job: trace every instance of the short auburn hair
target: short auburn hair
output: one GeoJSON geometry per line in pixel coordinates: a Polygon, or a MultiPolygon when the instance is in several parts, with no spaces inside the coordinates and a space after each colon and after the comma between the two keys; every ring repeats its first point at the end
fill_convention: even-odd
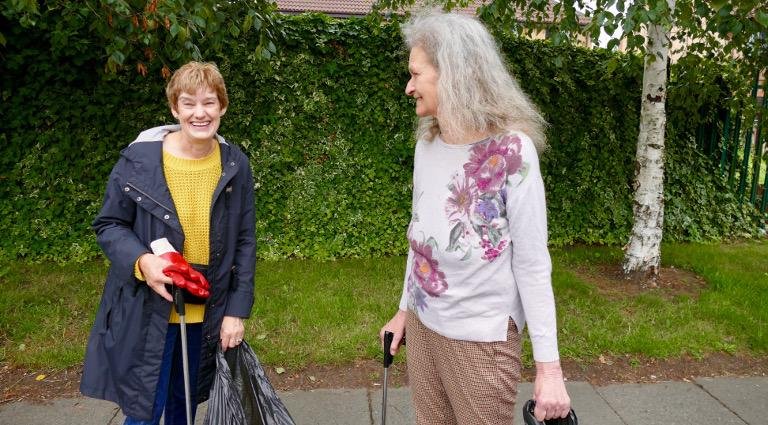
{"type": "Polygon", "coordinates": [[[166,94],[170,107],[175,110],[177,105],[178,100],[182,93],[194,94],[201,88],[209,88],[214,91],[217,95],[221,108],[226,108],[228,105],[228,97],[224,80],[217,66],[211,62],[202,62],[192,61],[187,63],[174,72],[166,87],[166,94]]]}

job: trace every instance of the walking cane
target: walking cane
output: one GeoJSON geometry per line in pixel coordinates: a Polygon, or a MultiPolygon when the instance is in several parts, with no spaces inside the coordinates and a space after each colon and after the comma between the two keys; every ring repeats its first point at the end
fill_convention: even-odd
{"type": "Polygon", "coordinates": [[[179,317],[181,336],[182,358],[183,373],[185,396],[186,420],[187,425],[192,425],[191,418],[191,402],[189,374],[189,368],[187,338],[186,330],[185,311],[184,296],[182,290],[174,285],[173,290],[173,296],[175,309],[179,317]]]}
{"type": "Polygon", "coordinates": [[[383,364],[384,368],[383,383],[382,415],[381,425],[386,425],[387,396],[388,374],[388,369],[393,361],[393,357],[390,351],[394,336],[393,332],[385,331],[384,336],[384,351],[383,364]]]}

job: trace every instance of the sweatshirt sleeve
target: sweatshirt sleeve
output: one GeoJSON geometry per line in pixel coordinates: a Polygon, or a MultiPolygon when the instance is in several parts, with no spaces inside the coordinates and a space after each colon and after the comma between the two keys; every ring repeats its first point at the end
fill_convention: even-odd
{"type": "Polygon", "coordinates": [[[536,150],[531,140],[523,134],[519,134],[521,141],[522,166],[519,172],[511,177],[507,189],[507,212],[512,250],[512,271],[519,291],[532,345],[534,360],[538,362],[548,362],[559,360],[555,304],[551,281],[551,262],[547,245],[547,225],[545,193],[536,150]]]}
{"type": "Polygon", "coordinates": [[[399,305],[399,309],[403,311],[408,311],[408,284],[407,286],[408,278],[412,265],[413,257],[413,253],[409,246],[404,276],[404,280],[402,293],[399,305]]]}

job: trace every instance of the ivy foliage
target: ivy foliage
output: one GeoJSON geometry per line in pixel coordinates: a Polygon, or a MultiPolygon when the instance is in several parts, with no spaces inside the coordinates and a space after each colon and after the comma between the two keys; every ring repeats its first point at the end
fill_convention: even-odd
{"type": "MultiPolygon", "coordinates": [[[[230,105],[219,132],[248,152],[256,179],[258,255],[262,258],[310,257],[315,258],[365,257],[403,254],[407,246],[404,235],[410,216],[414,117],[413,104],[403,93],[407,78],[407,56],[396,21],[384,24],[362,19],[335,20],[319,14],[277,17],[275,24],[284,33],[270,62],[261,59],[258,38],[232,41],[220,56],[205,57],[218,63],[228,85],[230,105]]],[[[120,151],[144,128],[173,122],[164,97],[164,80],[157,74],[103,74],[101,53],[89,49],[51,61],[47,55],[51,40],[43,33],[11,26],[0,64],[2,105],[0,109],[0,226],[5,232],[0,241],[0,257],[77,262],[100,255],[89,225],[99,209],[106,178],[120,151]]],[[[547,191],[551,242],[556,245],[576,243],[624,243],[631,228],[631,185],[638,128],[641,63],[635,57],[562,46],[506,36],[500,40],[512,72],[549,121],[549,149],[541,158],[547,191]]],[[[669,114],[666,237],[673,240],[715,239],[755,232],[751,211],[740,207],[714,176],[715,169],[688,144],[694,131],[689,116],[669,114]]],[[[670,110],[675,111],[677,99],[691,99],[691,82],[670,89],[670,110]]]]}
{"type": "MultiPolygon", "coordinates": [[[[105,70],[113,74],[131,68],[143,75],[155,70],[167,77],[171,67],[182,64],[191,59],[202,60],[202,51],[208,49],[218,51],[223,44],[244,34],[259,40],[256,48],[259,55],[267,59],[274,51],[273,41],[280,37],[280,32],[273,27],[275,4],[268,0],[197,0],[191,1],[169,0],[48,0],[40,7],[37,1],[14,0],[0,3],[0,17],[7,19],[10,24],[44,35],[49,42],[47,55],[57,61],[59,57],[92,51],[96,45],[101,52],[101,62],[105,70]]],[[[7,45],[4,26],[0,26],[0,45],[7,45]]]]}

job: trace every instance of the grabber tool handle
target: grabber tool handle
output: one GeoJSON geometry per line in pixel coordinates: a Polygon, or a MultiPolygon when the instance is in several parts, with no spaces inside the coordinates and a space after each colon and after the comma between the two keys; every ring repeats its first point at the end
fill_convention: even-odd
{"type": "Polygon", "coordinates": [[[176,313],[180,316],[185,316],[185,305],[183,291],[179,288],[177,286],[173,286],[173,294],[174,306],[176,313]]]}
{"type": "Polygon", "coordinates": [[[391,353],[391,346],[393,341],[394,333],[387,331],[385,331],[384,336],[384,353],[383,364],[384,368],[388,368],[393,362],[393,357],[391,353]]]}

